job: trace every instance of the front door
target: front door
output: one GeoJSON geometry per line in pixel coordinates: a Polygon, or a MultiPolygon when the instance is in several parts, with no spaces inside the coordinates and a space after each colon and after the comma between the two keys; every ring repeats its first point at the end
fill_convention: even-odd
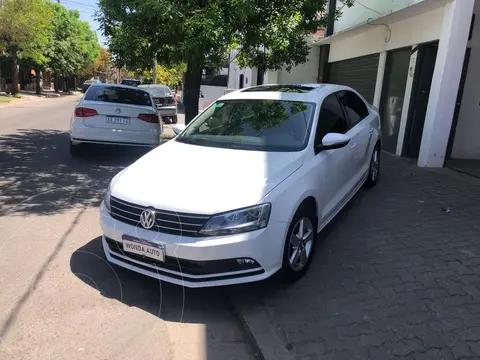
{"type": "MultiPolygon", "coordinates": [[[[316,198],[322,206],[320,213],[319,225],[335,213],[337,209],[350,192],[349,185],[355,174],[355,161],[352,155],[353,151],[350,144],[342,148],[317,152],[315,160],[315,176],[318,180],[318,187],[316,190],[316,198]]],[[[346,134],[349,130],[349,125],[346,117],[336,95],[332,94],[323,101],[320,111],[316,130],[315,143],[315,148],[320,144],[324,136],[328,133],[341,133],[346,134]]]]}

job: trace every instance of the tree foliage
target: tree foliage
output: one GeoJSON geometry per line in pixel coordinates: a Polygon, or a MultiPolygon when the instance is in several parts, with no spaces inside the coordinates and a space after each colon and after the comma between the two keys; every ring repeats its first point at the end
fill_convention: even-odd
{"type": "Polygon", "coordinates": [[[90,29],[89,23],[79,20],[79,12],[76,10],[69,10],[59,4],[52,3],[54,14],[53,22],[54,28],[54,33],[50,40],[50,46],[48,56],[50,60],[49,65],[56,73],[68,76],[75,74],[90,63],[94,62],[100,51],[100,47],[96,33],[90,29]]]}
{"type": "MultiPolygon", "coordinates": [[[[157,65],[157,83],[171,87],[180,83],[182,80],[183,75],[186,69],[186,65],[184,63],[174,66],[168,67],[161,65],[157,65]]],[[[153,69],[149,68],[141,73],[142,82],[147,83],[152,82],[153,78],[152,70],[153,69]]]]}
{"type": "Polygon", "coordinates": [[[18,88],[18,83],[17,62],[19,57],[24,57],[29,58],[36,63],[42,63],[46,61],[46,57],[44,52],[46,44],[48,43],[52,28],[52,12],[47,0],[6,0],[3,7],[0,7],[0,47],[6,48],[7,52],[11,57],[12,61],[12,93],[15,94],[18,88]]]}
{"type": "MultiPolygon", "coordinates": [[[[155,55],[161,63],[168,65],[183,62],[187,64],[184,88],[184,96],[187,123],[198,111],[198,99],[202,69],[206,67],[220,67],[227,53],[232,49],[239,50],[236,60],[241,66],[252,66],[265,70],[269,69],[290,68],[306,61],[309,50],[305,35],[326,26],[326,6],[329,0],[142,0],[99,0],[100,12],[98,17],[106,35],[111,37],[110,47],[119,63],[128,66],[149,62],[155,55]]],[[[346,5],[351,5],[352,0],[346,0],[346,5]]]]}

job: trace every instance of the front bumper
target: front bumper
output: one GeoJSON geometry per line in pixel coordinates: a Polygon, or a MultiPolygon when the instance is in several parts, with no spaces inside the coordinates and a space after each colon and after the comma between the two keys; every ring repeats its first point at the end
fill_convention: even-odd
{"type": "Polygon", "coordinates": [[[152,231],[126,224],[112,218],[102,202],[100,209],[101,224],[103,232],[102,243],[108,261],[131,270],[157,279],[192,288],[230,285],[258,281],[268,278],[281,268],[284,240],[287,229],[285,223],[279,222],[275,225],[271,224],[265,229],[237,235],[218,237],[190,237],[173,235],[152,231]],[[132,236],[156,244],[164,245],[166,258],[164,263],[123,251],[122,242],[123,235],[132,236]],[[239,264],[236,259],[247,259],[254,260],[246,263],[239,264]]]}

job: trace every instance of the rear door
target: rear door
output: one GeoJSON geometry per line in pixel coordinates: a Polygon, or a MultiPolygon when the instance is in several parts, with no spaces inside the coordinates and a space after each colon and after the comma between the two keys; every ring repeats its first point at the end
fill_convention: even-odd
{"type": "Polygon", "coordinates": [[[364,101],[353,91],[340,91],[337,94],[348,118],[350,125],[349,135],[352,137],[353,156],[355,160],[356,175],[354,176],[358,182],[368,168],[370,157],[369,151],[372,135],[371,129],[372,129],[371,123],[374,117],[374,115],[370,113],[368,108],[364,101]]]}
{"type": "Polygon", "coordinates": [[[149,131],[154,126],[159,124],[152,122],[155,116],[157,116],[150,94],[146,91],[115,86],[91,86],[84,97],[82,103],[82,107],[96,110],[97,115],[84,117],[84,124],[89,127],[130,131],[149,131]]]}

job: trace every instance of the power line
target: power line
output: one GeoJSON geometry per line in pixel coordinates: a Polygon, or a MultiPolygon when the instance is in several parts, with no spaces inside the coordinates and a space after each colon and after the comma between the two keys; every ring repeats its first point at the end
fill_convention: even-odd
{"type": "Polygon", "coordinates": [[[364,4],[358,0],[356,0],[355,3],[357,3],[367,9],[376,13],[380,15],[384,15],[383,14],[372,8],[364,4]]]}

